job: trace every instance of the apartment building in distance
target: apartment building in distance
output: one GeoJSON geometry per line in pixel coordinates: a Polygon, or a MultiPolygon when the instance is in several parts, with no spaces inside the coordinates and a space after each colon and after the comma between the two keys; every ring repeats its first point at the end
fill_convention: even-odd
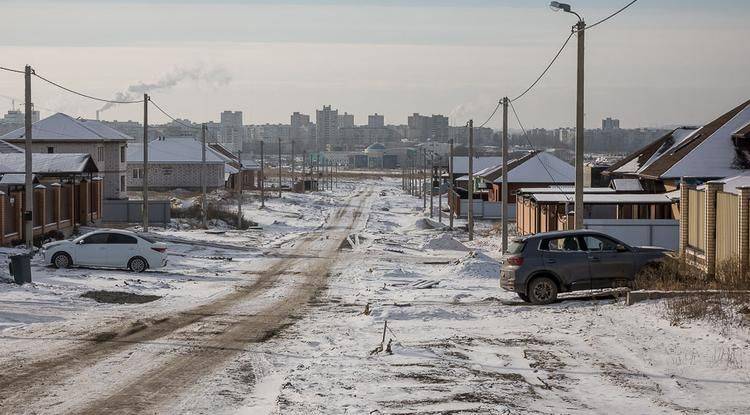
{"type": "Polygon", "coordinates": [[[243,115],[242,111],[223,111],[220,116],[219,142],[227,148],[233,151],[236,151],[242,148],[243,144],[247,137],[245,128],[243,125],[243,115]]]}
{"type": "Polygon", "coordinates": [[[423,116],[418,113],[414,113],[413,115],[408,117],[408,139],[421,142],[431,140],[441,142],[446,142],[450,139],[449,118],[442,115],[423,116]]]}
{"type": "Polygon", "coordinates": [[[330,106],[324,106],[322,110],[316,110],[316,136],[317,144],[322,150],[328,145],[333,145],[338,142],[339,134],[339,123],[338,110],[335,110],[330,106]]]}

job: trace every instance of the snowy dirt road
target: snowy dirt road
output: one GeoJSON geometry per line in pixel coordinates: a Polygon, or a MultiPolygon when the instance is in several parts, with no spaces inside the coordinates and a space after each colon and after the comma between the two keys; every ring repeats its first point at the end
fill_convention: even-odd
{"type": "Polygon", "coordinates": [[[333,211],[325,225],[315,232],[311,232],[276,252],[278,259],[265,269],[248,285],[241,285],[233,292],[218,299],[178,313],[157,314],[131,320],[125,319],[118,324],[85,333],[55,333],[48,338],[28,339],[12,346],[29,346],[29,358],[18,352],[15,359],[3,361],[0,367],[0,413],[162,413],[177,405],[182,393],[235,355],[245,351],[251,344],[267,340],[287,324],[290,316],[314,297],[325,285],[327,274],[342,241],[357,227],[361,225],[362,214],[370,201],[371,191],[353,193],[340,207],[333,211]],[[65,348],[51,348],[40,344],[65,339],[65,348]],[[45,348],[48,353],[33,353],[38,348],[45,348]]]}

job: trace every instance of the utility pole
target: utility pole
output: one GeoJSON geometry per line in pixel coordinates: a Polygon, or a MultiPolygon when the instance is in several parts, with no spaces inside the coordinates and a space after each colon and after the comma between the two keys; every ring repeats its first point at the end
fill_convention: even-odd
{"type": "Polygon", "coordinates": [[[434,160],[434,151],[432,151],[430,159],[430,180],[429,184],[430,194],[430,218],[434,218],[434,173],[435,169],[434,160]]]}
{"type": "MultiPolygon", "coordinates": [[[[442,184],[443,186],[442,179],[442,174],[437,174],[438,184],[438,213],[439,223],[443,224],[442,223],[442,184]]],[[[438,163],[440,163],[442,156],[439,156],[438,161],[438,163]]],[[[442,167],[438,167],[438,171],[442,171],[442,167]]]]}
{"type": "Polygon", "coordinates": [[[586,25],[584,21],[579,18],[579,22],[575,27],[577,31],[578,42],[577,71],[577,94],[576,117],[576,134],[575,157],[575,191],[574,214],[575,229],[583,229],[584,210],[583,195],[583,188],[584,174],[583,170],[584,156],[584,59],[585,31],[586,25]]]}
{"type": "Polygon", "coordinates": [[[149,232],[149,214],[148,173],[148,106],[149,98],[148,94],[144,94],[144,110],[143,133],[143,166],[142,189],[143,203],[142,222],[143,232],[149,232]]]}
{"type": "Polygon", "coordinates": [[[206,124],[204,123],[201,127],[202,151],[202,163],[201,176],[202,198],[202,224],[204,229],[207,228],[207,188],[206,181],[207,177],[206,152],[206,124]]]}
{"type": "MultiPolygon", "coordinates": [[[[449,215],[449,229],[453,231],[454,221],[454,210],[451,204],[451,201],[454,196],[453,181],[453,174],[454,152],[454,140],[450,138],[450,157],[448,165],[448,171],[449,189],[448,193],[449,215]]],[[[460,203],[459,199],[456,203],[460,203]]]]}
{"type": "Polygon", "coordinates": [[[422,187],[421,185],[422,192],[423,206],[423,210],[426,210],[427,206],[426,195],[427,167],[426,149],[423,148],[422,156],[423,154],[422,163],[422,187]]]}
{"type": "Polygon", "coordinates": [[[282,150],[281,139],[279,136],[278,141],[278,185],[279,189],[278,190],[279,198],[282,198],[282,150]]]}
{"type": "Polygon", "coordinates": [[[474,200],[473,199],[474,182],[473,171],[473,160],[474,156],[473,141],[473,120],[469,120],[469,143],[468,166],[468,216],[468,225],[469,241],[473,241],[474,234],[473,211],[474,200]]]}
{"type": "Polygon", "coordinates": [[[308,180],[307,171],[307,152],[304,148],[305,148],[303,145],[303,151],[302,170],[302,192],[305,193],[308,180]]]}
{"type": "Polygon", "coordinates": [[[508,107],[509,101],[507,97],[504,97],[502,101],[503,109],[503,121],[502,144],[502,188],[501,192],[502,204],[502,252],[506,254],[508,246],[508,173],[508,162],[508,107]]]}
{"type": "MultiPolygon", "coordinates": [[[[260,181],[261,203],[261,209],[265,207],[265,190],[264,167],[264,142],[261,138],[260,145],[260,155],[261,159],[260,166],[261,167],[260,172],[260,181]]],[[[240,173],[241,175],[242,167],[240,163],[240,173]]]]}
{"type": "Polygon", "coordinates": [[[242,202],[243,196],[242,198],[243,193],[242,160],[242,150],[237,150],[238,158],[238,162],[240,166],[240,173],[238,176],[238,189],[237,196],[238,202],[237,225],[237,230],[241,229],[242,223],[242,202]]]}
{"type": "Polygon", "coordinates": [[[290,178],[291,183],[290,190],[294,191],[293,190],[295,185],[295,172],[296,174],[295,167],[295,143],[293,139],[291,142],[291,180],[290,178]]]}
{"type": "MultiPolygon", "coordinates": [[[[25,115],[24,119],[25,123],[25,184],[24,207],[24,233],[26,246],[30,253],[33,251],[33,218],[34,212],[33,179],[32,141],[32,116],[33,106],[31,96],[31,83],[32,69],[30,65],[25,65],[25,115]]],[[[37,212],[37,214],[44,214],[44,212],[37,212]]]]}

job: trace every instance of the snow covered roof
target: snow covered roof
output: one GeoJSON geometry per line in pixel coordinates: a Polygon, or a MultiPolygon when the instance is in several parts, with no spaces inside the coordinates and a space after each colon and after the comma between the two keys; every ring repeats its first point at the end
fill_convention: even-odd
{"type": "MultiPolygon", "coordinates": [[[[26,175],[23,173],[10,173],[8,174],[3,174],[0,180],[0,185],[6,186],[11,185],[25,185],[25,179],[26,175]]],[[[36,180],[36,176],[32,175],[32,181],[36,180]]]]}
{"type": "MultiPolygon", "coordinates": [[[[473,157],[473,170],[476,172],[489,168],[494,167],[502,163],[502,157],[491,156],[493,157],[473,157]]],[[[467,156],[454,156],[452,159],[452,170],[454,175],[464,175],[469,173],[468,167],[469,157],[467,156]]]]}
{"type": "MultiPolygon", "coordinates": [[[[511,183],[554,183],[569,184],[575,182],[575,168],[552,154],[547,152],[533,152],[516,161],[511,162],[508,169],[508,181],[511,183]]],[[[496,178],[494,179],[494,183],[502,183],[501,170],[496,178]]]]}
{"type": "Polygon", "coordinates": [[[750,144],[743,138],[743,133],[750,123],[750,100],[740,105],[699,129],[683,128],[678,129],[615,164],[609,171],[615,173],[630,174],[653,179],[678,179],[682,177],[705,178],[718,178],[737,175],[741,171],[750,169],[750,144]]]}
{"type": "MultiPolygon", "coordinates": [[[[220,143],[209,143],[208,146],[212,149],[228,163],[235,169],[230,173],[233,174],[237,173],[239,166],[237,162],[237,158],[236,154],[234,154],[220,143]]],[[[253,171],[260,170],[260,165],[253,159],[243,159],[243,170],[249,171],[253,171]]]]}
{"type": "MultiPolygon", "coordinates": [[[[32,153],[32,172],[38,174],[71,173],[98,172],[98,168],[89,154],[77,154],[73,153],[67,154],[62,153],[58,154],[36,153],[32,153]]],[[[0,173],[18,173],[23,174],[25,171],[25,154],[21,153],[0,153],[0,173]]]]}
{"type": "MultiPolygon", "coordinates": [[[[560,193],[575,194],[575,186],[550,186],[543,188],[533,188],[527,187],[518,189],[517,193],[560,193]]],[[[586,187],[583,189],[584,193],[595,193],[608,194],[615,193],[616,190],[609,187],[586,187]]]]}
{"type": "MultiPolygon", "coordinates": [[[[647,194],[643,193],[635,194],[625,194],[617,193],[613,194],[591,193],[584,193],[584,204],[641,204],[664,203],[672,203],[672,199],[665,194],[647,194]]],[[[569,194],[553,193],[532,193],[525,196],[532,198],[535,201],[542,203],[562,203],[571,202],[571,198],[569,194]]]]}
{"type": "MultiPolygon", "coordinates": [[[[41,141],[133,141],[133,138],[95,120],[76,119],[62,113],[55,114],[32,124],[32,140],[41,141]]],[[[0,139],[15,142],[25,139],[25,128],[21,127],[0,137],[0,139]]]]}
{"type": "MultiPolygon", "coordinates": [[[[158,163],[172,163],[189,164],[202,163],[202,143],[193,138],[187,137],[181,137],[177,138],[162,138],[148,142],[148,153],[149,162],[158,163]]],[[[128,163],[143,163],[143,143],[128,144],[128,163]]],[[[221,164],[226,163],[226,158],[219,154],[209,146],[206,146],[206,164],[221,164]]]]}
{"type": "Polygon", "coordinates": [[[613,179],[612,182],[613,189],[620,191],[644,191],[641,182],[637,179],[613,179]]]}
{"type": "MultiPolygon", "coordinates": [[[[728,177],[718,180],[713,180],[724,184],[722,191],[728,193],[739,194],[738,188],[748,186],[750,186],[750,171],[746,171],[741,174],[736,176],[728,177]]],[[[697,187],[699,189],[705,189],[705,184],[697,187]]]]}
{"type": "Polygon", "coordinates": [[[21,148],[1,140],[0,141],[0,153],[22,153],[24,150],[21,148]]]}

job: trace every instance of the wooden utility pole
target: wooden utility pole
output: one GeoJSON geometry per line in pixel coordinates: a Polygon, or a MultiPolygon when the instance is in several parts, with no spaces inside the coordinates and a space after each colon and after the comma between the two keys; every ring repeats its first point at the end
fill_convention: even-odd
{"type": "Polygon", "coordinates": [[[430,180],[429,184],[430,194],[430,218],[433,218],[434,206],[434,173],[435,169],[434,158],[434,151],[432,151],[430,159],[430,180]]]}
{"type": "Polygon", "coordinates": [[[502,252],[506,254],[508,246],[508,196],[508,157],[508,105],[509,101],[507,97],[504,97],[502,101],[503,111],[502,153],[502,189],[501,193],[502,203],[502,252]]]}
{"type": "MultiPolygon", "coordinates": [[[[264,142],[262,139],[260,142],[260,181],[261,203],[261,208],[265,208],[265,190],[264,167],[264,142]]],[[[242,170],[242,166],[240,164],[240,174],[242,170]]]]}
{"type": "Polygon", "coordinates": [[[149,214],[148,173],[148,106],[149,98],[148,94],[144,94],[144,109],[143,132],[143,166],[142,189],[143,205],[142,222],[143,232],[149,232],[149,214]]]}
{"type": "MultiPolygon", "coordinates": [[[[448,171],[449,189],[448,193],[449,215],[449,229],[453,231],[454,221],[454,210],[451,204],[451,200],[454,200],[453,177],[454,148],[454,140],[450,138],[450,157],[448,165],[448,171]]],[[[459,201],[456,203],[460,203],[460,199],[459,201]]]]}
{"type": "Polygon", "coordinates": [[[290,178],[291,183],[290,190],[293,190],[295,185],[295,172],[296,174],[295,167],[295,143],[293,139],[291,142],[291,180],[290,178]]]}
{"type": "Polygon", "coordinates": [[[422,163],[422,187],[421,185],[422,192],[423,206],[423,210],[426,210],[427,206],[426,192],[427,170],[427,163],[426,150],[423,146],[422,156],[423,154],[422,163]]]}
{"type": "Polygon", "coordinates": [[[582,229],[584,224],[584,199],[583,195],[584,167],[584,115],[584,59],[585,33],[586,25],[584,21],[580,20],[576,27],[578,39],[577,68],[577,94],[576,117],[575,167],[575,189],[574,212],[574,219],[575,229],[582,229]]]}
{"type": "MultiPolygon", "coordinates": [[[[437,175],[438,177],[438,213],[439,223],[443,224],[442,223],[442,175],[438,173],[437,175]]],[[[437,162],[440,163],[442,157],[440,155],[437,162]]],[[[442,171],[442,167],[438,167],[438,172],[442,171]]]]}
{"type": "Polygon", "coordinates": [[[474,192],[473,161],[474,155],[473,142],[474,144],[473,135],[474,134],[473,127],[473,120],[469,120],[469,143],[468,166],[468,215],[468,225],[469,241],[473,241],[474,237],[473,209],[474,201],[474,192]]]}
{"type": "Polygon", "coordinates": [[[279,136],[278,141],[278,188],[279,186],[278,192],[279,198],[282,198],[282,148],[281,139],[279,136]]]}
{"type": "Polygon", "coordinates": [[[238,162],[240,166],[240,173],[238,176],[238,184],[237,197],[238,203],[237,224],[237,230],[241,229],[242,225],[242,215],[243,189],[242,164],[242,151],[238,149],[237,153],[238,157],[238,162]]]}
{"type": "MultiPolygon", "coordinates": [[[[26,247],[31,253],[33,250],[33,225],[34,207],[33,186],[32,133],[32,120],[33,106],[31,96],[31,83],[32,69],[30,65],[25,65],[25,101],[24,105],[25,143],[24,156],[25,154],[25,184],[24,207],[24,232],[26,247]]],[[[37,214],[43,215],[45,212],[37,212],[37,214]]]]}
{"type": "Polygon", "coordinates": [[[201,176],[202,198],[202,225],[205,230],[207,227],[207,176],[206,151],[206,125],[205,123],[201,125],[202,153],[202,163],[201,176]]]}

